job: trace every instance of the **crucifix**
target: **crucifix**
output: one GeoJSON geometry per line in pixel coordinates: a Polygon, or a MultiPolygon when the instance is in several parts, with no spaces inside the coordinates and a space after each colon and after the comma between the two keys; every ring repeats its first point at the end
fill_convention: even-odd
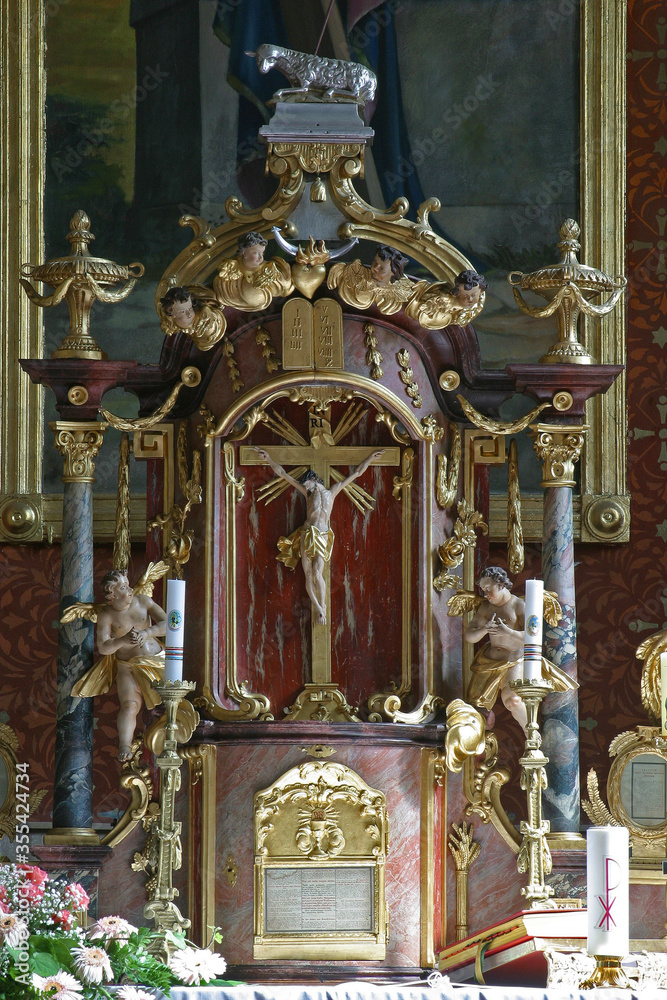
{"type": "Polygon", "coordinates": [[[313,609],[311,630],[312,640],[311,684],[306,686],[305,699],[294,706],[287,717],[294,718],[332,717],[332,711],[321,702],[335,703],[339,717],[355,718],[342,693],[337,691],[331,680],[331,607],[330,562],[334,541],[329,522],[333,503],[341,491],[364,513],[374,508],[374,498],[354,481],[371,465],[400,466],[400,450],[397,446],[379,450],[372,446],[343,445],[339,443],[363,417],[366,409],[358,402],[344,412],[335,429],[331,429],[331,407],[319,401],[310,406],[308,415],[309,441],[305,440],[289,422],[277,414],[267,414],[264,423],[291,443],[284,445],[269,445],[258,448],[247,446],[240,448],[240,465],[269,465],[277,475],[260,489],[258,496],[268,505],[292,485],[306,497],[307,513],[306,522],[291,535],[278,540],[278,559],[293,569],[301,560],[313,609]],[[335,466],[355,467],[346,478],[335,466]],[[288,474],[282,466],[292,467],[288,474]]]}

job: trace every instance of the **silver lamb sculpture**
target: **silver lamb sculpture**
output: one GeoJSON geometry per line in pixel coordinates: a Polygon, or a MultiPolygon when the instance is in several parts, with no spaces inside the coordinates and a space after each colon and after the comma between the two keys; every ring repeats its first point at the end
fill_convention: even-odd
{"type": "Polygon", "coordinates": [[[285,75],[292,86],[300,88],[304,91],[315,90],[323,90],[325,98],[331,98],[336,91],[352,95],[363,103],[372,100],[375,94],[377,81],[374,73],[359,63],[321,57],[269,44],[261,44],[255,52],[246,52],[246,54],[255,57],[260,72],[264,74],[275,68],[285,75]]]}

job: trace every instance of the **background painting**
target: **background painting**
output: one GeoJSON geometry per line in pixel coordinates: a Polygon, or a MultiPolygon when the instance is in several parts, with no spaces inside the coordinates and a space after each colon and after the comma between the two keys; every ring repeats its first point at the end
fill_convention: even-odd
{"type": "MultiPolygon", "coordinates": [[[[260,205],[275,185],[264,173],[264,150],[256,131],[270,116],[264,101],[286,81],[276,70],[264,78],[244,51],[266,40],[313,51],[325,16],[317,5],[288,0],[186,0],[104,0],[93,8],[82,0],[67,0],[47,22],[47,130],[46,247],[49,257],[66,251],[67,221],[78,207],[88,211],[96,238],[92,251],[122,262],[142,261],[147,273],[123,305],[93,307],[93,332],[110,356],[157,362],[162,341],[154,307],[154,290],[160,275],[188,239],[177,221],[182,214],[200,214],[215,222],[224,218],[224,200],[233,194],[260,205]]],[[[378,76],[378,96],[366,113],[377,133],[367,169],[366,194],[374,204],[390,204],[403,194],[410,199],[412,218],[423,197],[437,196],[443,209],[431,219],[438,230],[463,250],[491,282],[485,310],[476,323],[485,367],[502,367],[510,360],[537,360],[553,340],[555,324],[521,315],[505,278],[511,268],[531,269],[555,260],[558,226],[564,217],[577,216],[579,4],[539,0],[389,0],[383,3],[350,1],[337,4],[320,53],[358,58],[372,65],[378,76]]],[[[99,490],[114,490],[116,437],[108,433],[98,471],[99,490]]],[[[47,350],[58,347],[68,323],[64,307],[45,311],[47,350]]],[[[46,430],[45,490],[59,492],[60,463],[46,430]]],[[[107,407],[127,417],[136,413],[136,399],[119,391],[106,396],[107,407]]],[[[522,456],[525,489],[538,489],[538,467],[528,445],[522,456]]],[[[133,488],[142,489],[142,471],[134,470],[133,488]]],[[[52,401],[47,397],[46,419],[56,419],[52,401]]]]}

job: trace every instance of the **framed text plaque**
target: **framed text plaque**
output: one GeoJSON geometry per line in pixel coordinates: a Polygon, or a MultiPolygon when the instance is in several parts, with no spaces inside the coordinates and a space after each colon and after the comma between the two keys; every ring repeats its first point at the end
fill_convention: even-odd
{"type": "Polygon", "coordinates": [[[255,794],[254,807],[255,867],[255,932],[253,954],[255,959],[317,959],[324,953],[335,959],[381,960],[385,958],[387,927],[385,896],[385,866],[388,837],[388,821],[384,794],[371,788],[350,768],[328,762],[308,762],[286,772],[269,788],[255,794]]]}

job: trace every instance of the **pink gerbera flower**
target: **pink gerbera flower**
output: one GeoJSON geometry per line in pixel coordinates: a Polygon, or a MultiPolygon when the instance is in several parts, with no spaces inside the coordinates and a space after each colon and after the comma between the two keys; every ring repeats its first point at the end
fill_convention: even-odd
{"type": "Polygon", "coordinates": [[[120,1000],[155,1000],[155,995],[144,990],[133,986],[123,986],[117,992],[116,997],[120,1000]]]}
{"type": "Polygon", "coordinates": [[[77,948],[73,948],[71,953],[74,957],[74,967],[86,985],[100,985],[105,978],[109,983],[114,978],[108,956],[104,949],[96,946],[90,947],[83,946],[77,948]]]}
{"type": "Polygon", "coordinates": [[[27,940],[28,936],[28,927],[26,923],[14,914],[10,913],[4,913],[0,915],[0,940],[4,941],[8,947],[13,948],[17,947],[23,940],[27,940]]]}
{"type": "Polygon", "coordinates": [[[185,985],[198,985],[202,982],[207,982],[222,975],[226,969],[226,963],[223,957],[206,949],[196,949],[189,946],[174,952],[169,961],[169,968],[185,985]]]}
{"type": "Polygon", "coordinates": [[[107,938],[116,940],[123,939],[128,939],[130,935],[136,933],[138,928],[122,918],[118,916],[105,916],[98,919],[87,934],[87,937],[91,940],[96,940],[102,938],[107,938]]]}

